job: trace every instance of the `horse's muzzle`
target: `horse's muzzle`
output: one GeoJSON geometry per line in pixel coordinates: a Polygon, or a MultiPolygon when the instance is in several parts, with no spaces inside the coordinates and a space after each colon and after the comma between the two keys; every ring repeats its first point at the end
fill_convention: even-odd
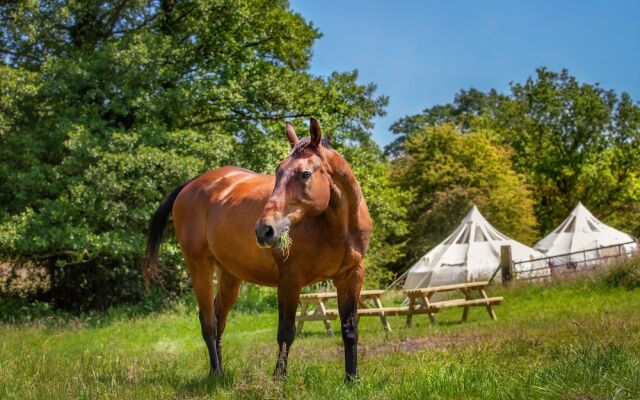
{"type": "Polygon", "coordinates": [[[255,231],[256,241],[259,247],[265,248],[269,248],[273,247],[276,241],[275,228],[271,225],[260,221],[256,224],[255,231]]]}

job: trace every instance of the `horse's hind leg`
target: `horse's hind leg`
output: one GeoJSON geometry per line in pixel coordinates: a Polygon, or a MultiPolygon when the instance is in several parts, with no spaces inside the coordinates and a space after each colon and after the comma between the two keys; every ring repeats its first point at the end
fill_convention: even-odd
{"type": "Polygon", "coordinates": [[[217,352],[217,323],[214,311],[214,289],[213,285],[214,269],[213,259],[208,256],[204,257],[185,257],[185,261],[189,270],[191,276],[193,288],[199,309],[199,316],[203,338],[208,349],[212,373],[221,374],[222,373],[217,352]]]}
{"type": "Polygon", "coordinates": [[[215,300],[215,314],[217,321],[217,341],[216,341],[219,366],[222,370],[222,354],[221,345],[222,337],[226,324],[228,313],[237,299],[239,294],[241,281],[219,267],[217,271],[218,281],[217,289],[218,291],[215,300]]]}

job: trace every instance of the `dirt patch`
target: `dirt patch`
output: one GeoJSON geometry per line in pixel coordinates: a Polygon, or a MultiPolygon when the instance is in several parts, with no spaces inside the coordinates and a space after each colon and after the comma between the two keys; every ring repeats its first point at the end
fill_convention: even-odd
{"type": "MultiPolygon", "coordinates": [[[[454,334],[444,334],[440,336],[430,336],[414,338],[397,339],[374,343],[368,343],[361,340],[358,346],[358,353],[363,357],[378,357],[400,353],[414,353],[424,351],[435,351],[452,350],[458,348],[476,345],[481,346],[497,342],[495,335],[486,334],[482,335],[470,333],[458,333],[454,334]]],[[[296,353],[300,358],[331,359],[341,356],[344,352],[341,340],[337,337],[336,344],[331,351],[319,351],[305,344],[296,348],[296,353]]]]}
{"type": "Polygon", "coordinates": [[[375,357],[396,353],[412,353],[430,350],[450,350],[460,347],[464,347],[476,344],[485,343],[492,338],[487,335],[481,335],[469,333],[458,333],[456,334],[450,334],[439,336],[431,336],[416,338],[410,338],[369,345],[362,345],[361,350],[362,354],[375,357]]]}

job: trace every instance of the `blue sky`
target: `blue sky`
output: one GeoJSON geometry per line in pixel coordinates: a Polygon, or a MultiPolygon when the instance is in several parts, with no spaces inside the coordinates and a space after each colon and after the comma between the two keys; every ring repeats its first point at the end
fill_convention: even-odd
{"type": "Polygon", "coordinates": [[[390,99],[387,116],[376,120],[374,137],[382,146],[394,139],[388,128],[392,122],[405,115],[418,113],[426,107],[452,101],[456,92],[463,88],[475,87],[481,90],[495,89],[506,92],[510,82],[521,82],[534,73],[536,67],[545,66],[555,71],[565,67],[583,83],[600,83],[603,88],[629,92],[635,101],[640,101],[640,1],[502,1],[385,1],[291,0],[291,6],[322,32],[323,37],[315,43],[311,69],[314,74],[326,75],[333,71],[360,70],[360,82],[376,82],[379,93],[388,95],[390,99]]]}

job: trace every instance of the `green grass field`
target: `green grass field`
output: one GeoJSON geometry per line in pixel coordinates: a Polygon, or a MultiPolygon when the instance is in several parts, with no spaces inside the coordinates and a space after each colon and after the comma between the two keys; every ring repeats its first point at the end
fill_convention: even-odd
{"type": "Polygon", "coordinates": [[[490,321],[484,308],[472,308],[467,324],[460,324],[461,309],[446,310],[439,315],[439,326],[430,325],[425,315],[414,317],[415,326],[407,331],[402,317],[390,317],[394,332],[386,335],[377,318],[362,318],[360,326],[360,380],[352,385],[344,385],[341,339],[339,335],[326,337],[321,323],[306,323],[304,335],[293,344],[289,367],[289,380],[283,384],[270,381],[276,354],[275,340],[277,319],[275,311],[258,314],[237,313],[230,318],[223,345],[226,376],[218,380],[209,376],[205,347],[200,335],[195,307],[187,302],[169,311],[135,318],[108,317],[103,321],[82,318],[56,322],[42,319],[27,323],[5,324],[0,327],[0,398],[118,398],[369,398],[524,399],[537,398],[570,399],[640,399],[640,290],[606,285],[601,278],[583,278],[549,286],[524,286],[510,289],[492,288],[489,295],[504,295],[505,302],[496,308],[498,321],[490,321]]]}

